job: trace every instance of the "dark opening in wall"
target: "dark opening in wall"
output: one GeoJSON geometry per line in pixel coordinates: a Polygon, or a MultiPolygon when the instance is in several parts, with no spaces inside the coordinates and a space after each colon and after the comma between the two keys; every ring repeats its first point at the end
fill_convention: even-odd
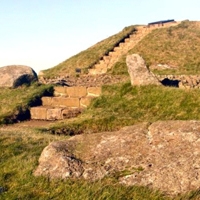
{"type": "Polygon", "coordinates": [[[179,87],[179,84],[180,80],[171,80],[167,78],[164,79],[160,82],[165,86],[175,87],[179,87]]]}

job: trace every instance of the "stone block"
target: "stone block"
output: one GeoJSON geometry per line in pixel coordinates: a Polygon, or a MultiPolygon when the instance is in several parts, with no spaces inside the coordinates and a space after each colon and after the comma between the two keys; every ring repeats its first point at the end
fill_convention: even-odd
{"type": "Polygon", "coordinates": [[[88,86],[87,91],[88,96],[95,96],[96,97],[101,95],[102,91],[101,87],[89,87],[88,86]]]}
{"type": "Polygon", "coordinates": [[[52,104],[50,104],[54,107],[78,107],[80,106],[79,99],[79,98],[62,97],[61,97],[52,97],[52,104]]]}
{"type": "Polygon", "coordinates": [[[42,106],[38,106],[40,107],[33,107],[30,109],[31,119],[44,120],[48,119],[47,118],[47,108],[42,106]]]}
{"type": "Polygon", "coordinates": [[[65,98],[63,97],[52,97],[51,105],[54,107],[58,106],[59,107],[60,106],[61,98],[65,98]]]}
{"type": "Polygon", "coordinates": [[[81,98],[80,101],[80,107],[83,108],[87,108],[90,104],[93,98],[94,97],[89,96],[91,97],[88,96],[88,97],[81,98]]]}
{"type": "Polygon", "coordinates": [[[67,87],[67,93],[69,97],[79,97],[79,98],[83,97],[87,95],[87,92],[86,87],[67,87]]]}
{"type": "Polygon", "coordinates": [[[54,87],[54,96],[67,96],[67,92],[66,87],[62,87],[56,86],[58,87],[54,87]]]}
{"type": "Polygon", "coordinates": [[[42,97],[41,101],[42,99],[42,105],[45,106],[51,106],[52,102],[52,97],[42,97]]]}
{"type": "Polygon", "coordinates": [[[58,120],[63,119],[62,116],[62,108],[48,108],[47,111],[47,120],[58,120]]]}

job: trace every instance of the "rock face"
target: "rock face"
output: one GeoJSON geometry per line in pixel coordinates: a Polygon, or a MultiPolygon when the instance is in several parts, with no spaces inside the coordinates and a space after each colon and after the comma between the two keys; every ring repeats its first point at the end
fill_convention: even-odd
{"type": "Polygon", "coordinates": [[[131,54],[133,55],[128,55],[126,59],[126,63],[128,68],[128,72],[130,76],[131,80],[131,83],[133,86],[137,85],[137,86],[153,84],[154,85],[161,85],[161,84],[158,79],[154,76],[154,74],[149,71],[145,64],[145,62],[143,58],[137,54],[131,54]]]}
{"type": "Polygon", "coordinates": [[[33,81],[35,81],[38,79],[37,76],[37,75],[33,69],[27,66],[17,65],[10,65],[12,66],[8,66],[2,67],[0,69],[0,87],[6,87],[15,88],[24,84],[29,84],[33,81]]]}
{"type": "Polygon", "coordinates": [[[158,189],[170,195],[174,195],[194,190],[199,188],[200,182],[200,121],[159,121],[152,124],[144,123],[127,127],[115,132],[106,132],[93,134],[77,135],[65,141],[60,141],[52,143],[44,149],[39,160],[39,165],[34,173],[36,176],[41,175],[45,175],[54,178],[80,177],[89,180],[97,180],[102,178],[107,175],[116,175],[120,183],[128,185],[140,185],[150,187],[154,189],[158,189]]]}

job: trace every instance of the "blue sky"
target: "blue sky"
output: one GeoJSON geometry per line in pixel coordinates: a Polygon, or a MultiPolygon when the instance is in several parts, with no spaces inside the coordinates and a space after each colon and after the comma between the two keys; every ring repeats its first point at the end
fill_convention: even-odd
{"type": "Polygon", "coordinates": [[[31,67],[37,72],[44,69],[50,68],[56,65],[79,52],[88,48],[98,42],[120,31],[126,26],[138,24],[146,24],[154,21],[170,19],[174,19],[178,21],[188,19],[198,21],[200,20],[200,0],[150,0],[90,0],[0,0],[0,67],[8,65],[17,64],[27,65],[31,67]]]}

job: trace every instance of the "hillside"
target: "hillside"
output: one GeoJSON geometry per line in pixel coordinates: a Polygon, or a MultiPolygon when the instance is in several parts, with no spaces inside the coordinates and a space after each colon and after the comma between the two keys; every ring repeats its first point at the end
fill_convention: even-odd
{"type": "MultiPolygon", "coordinates": [[[[151,67],[160,64],[166,64],[172,66],[172,69],[164,70],[154,70],[155,73],[166,74],[199,74],[200,64],[200,56],[199,58],[200,50],[200,44],[199,46],[200,38],[200,22],[183,21],[182,23],[176,26],[167,28],[159,29],[154,30],[150,33],[139,43],[132,49],[127,54],[137,53],[141,55],[145,59],[147,66],[151,67]]],[[[120,61],[113,66],[112,73],[117,74],[123,73],[127,73],[125,60],[125,56],[120,59],[120,61]]]]}
{"type": "MultiPolygon", "coordinates": [[[[200,57],[199,59],[200,48],[198,44],[199,40],[200,30],[200,22],[183,21],[178,25],[173,27],[169,27],[157,29],[153,30],[148,34],[135,46],[127,54],[135,53],[139,53],[145,59],[148,66],[160,64],[166,64],[170,65],[175,68],[167,71],[161,72],[164,73],[189,74],[189,73],[193,74],[197,73],[200,66],[200,57]]],[[[115,47],[119,46],[120,42],[124,42],[125,38],[126,38],[136,30],[138,26],[131,26],[125,28],[120,32],[102,41],[70,58],[54,67],[43,71],[45,77],[53,77],[61,75],[75,75],[75,70],[78,68],[82,69],[82,73],[88,73],[88,69],[89,69],[101,59],[104,55],[108,55],[115,47]]],[[[116,74],[126,74],[127,72],[125,61],[126,54],[120,58],[118,62],[114,64],[109,73],[116,74]]]]}
{"type": "Polygon", "coordinates": [[[130,27],[125,27],[123,30],[116,34],[108,38],[101,41],[89,48],[75,55],[63,62],[52,68],[43,71],[45,77],[53,77],[65,74],[68,75],[74,75],[75,73],[75,69],[82,69],[83,72],[87,72],[87,69],[94,65],[96,63],[105,55],[109,53],[109,51],[112,51],[115,46],[116,46],[126,38],[132,33],[135,31],[135,26],[128,26],[130,27]]]}
{"type": "MultiPolygon", "coordinates": [[[[91,182],[81,179],[69,179],[63,180],[46,177],[37,177],[32,176],[39,162],[39,157],[43,148],[53,141],[71,140],[77,137],[84,137],[88,139],[85,143],[88,147],[88,152],[94,152],[106,142],[110,141],[113,145],[108,144],[108,148],[103,147],[99,154],[103,156],[102,162],[96,161],[91,153],[91,161],[85,164],[93,164],[98,168],[98,164],[102,167],[106,159],[112,159],[109,148],[119,146],[120,150],[127,149],[123,155],[131,154],[139,156],[145,148],[137,151],[146,136],[149,140],[150,127],[154,124],[161,122],[161,127],[157,128],[159,135],[162,129],[161,137],[165,139],[162,123],[167,123],[165,127],[170,137],[164,141],[168,144],[177,140],[172,136],[173,132],[168,122],[176,122],[177,137],[181,136],[179,128],[183,128],[183,138],[186,132],[192,137],[191,144],[196,142],[197,148],[190,151],[198,157],[199,149],[199,128],[192,124],[200,120],[200,90],[195,88],[189,89],[179,89],[181,88],[148,85],[139,87],[131,85],[125,60],[128,54],[137,53],[144,57],[149,68],[158,74],[199,74],[200,62],[199,54],[200,50],[200,22],[184,21],[177,26],[151,30],[140,38],[126,53],[120,57],[106,73],[99,76],[90,76],[98,81],[103,79],[101,86],[102,92],[100,96],[92,100],[90,104],[78,117],[56,121],[51,121],[51,125],[47,124],[41,127],[31,125],[31,121],[9,125],[9,123],[30,119],[29,107],[42,104],[41,96],[53,96],[53,85],[34,84],[29,87],[25,86],[14,89],[8,89],[0,88],[0,161],[0,199],[87,199],[135,199],[170,200],[175,199],[179,200],[200,199],[199,189],[194,188],[191,192],[178,194],[172,198],[166,193],[142,185],[126,186],[119,183],[119,179],[123,176],[128,176],[133,172],[140,172],[144,169],[140,167],[125,168],[96,181],[91,182]],[[132,132],[125,145],[124,140],[114,139],[108,135],[113,131],[126,127],[120,137],[128,136],[126,126],[134,126],[140,128],[139,124],[144,124],[147,129],[144,133],[138,135],[138,143],[134,142],[132,132]],[[183,127],[177,120],[193,121],[189,130],[187,124],[183,127]],[[166,64],[172,67],[168,69],[159,69],[160,64],[166,64]],[[128,144],[132,144],[134,153],[130,152],[128,144]],[[126,78],[113,81],[117,76],[126,78]],[[92,150],[91,145],[94,141],[97,142],[92,150]],[[110,140],[104,140],[107,135],[110,140]],[[194,135],[190,134],[194,130],[194,135]],[[104,141],[100,142],[101,137],[104,141]]],[[[138,26],[129,26],[118,33],[102,41],[59,64],[53,68],[43,71],[44,77],[49,78],[57,76],[73,76],[73,79],[79,79],[78,83],[84,82],[89,76],[85,76],[97,63],[116,48],[130,39],[129,35],[137,36],[138,26]],[[81,74],[76,74],[76,69],[81,69],[81,74]]],[[[178,141],[172,149],[174,161],[178,161],[177,155],[183,155],[184,151],[189,162],[181,161],[187,166],[194,164],[195,170],[199,170],[199,164],[197,159],[191,157],[183,140],[178,141]],[[176,148],[180,151],[178,154],[176,148]]],[[[161,157],[166,159],[167,163],[162,169],[167,169],[168,157],[160,154],[161,142],[155,134],[156,141],[159,147],[158,152],[161,157]]],[[[88,156],[86,149],[82,141],[77,150],[79,156],[84,153],[88,156]]],[[[151,155],[153,160],[158,157],[153,147],[153,152],[146,150],[145,158],[151,155]]],[[[169,173],[162,174],[158,169],[158,172],[162,177],[162,182],[166,183],[166,178],[172,171],[170,167],[169,173]]],[[[179,176],[183,167],[178,163],[178,170],[173,167],[179,176]]],[[[194,181],[200,181],[198,173],[191,176],[194,181]]],[[[62,148],[58,151],[68,152],[67,148],[62,148]]],[[[122,163],[121,157],[117,162],[117,167],[122,163]]],[[[74,161],[74,155],[66,158],[74,161]]],[[[152,171],[152,164],[148,162],[148,167],[152,171]]],[[[185,170],[186,174],[190,172],[194,173],[194,170],[185,170]]],[[[136,160],[141,164],[141,156],[136,160]]],[[[153,145],[148,143],[145,147],[153,145]]],[[[164,145],[162,151],[166,150],[164,145]]],[[[175,175],[174,180],[178,180],[175,175]]],[[[173,180],[168,180],[173,184],[173,180]]],[[[42,123],[47,121],[39,121],[42,123]]],[[[117,136],[121,135],[117,132],[117,136]]]]}

